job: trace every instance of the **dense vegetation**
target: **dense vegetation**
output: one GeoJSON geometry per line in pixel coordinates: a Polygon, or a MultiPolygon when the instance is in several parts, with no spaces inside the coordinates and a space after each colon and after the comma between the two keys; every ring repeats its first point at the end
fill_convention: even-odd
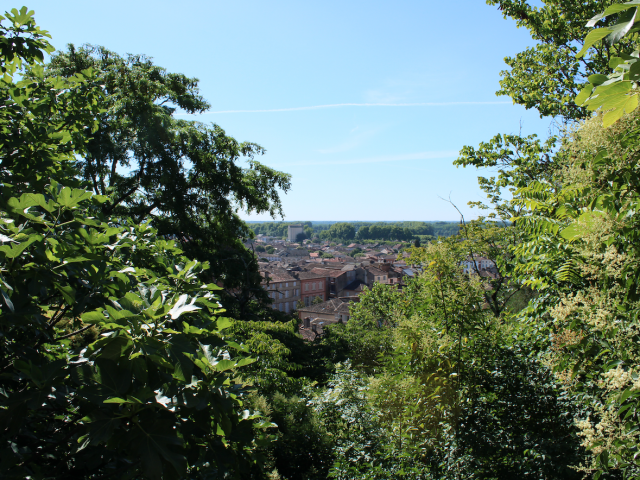
{"type": "MultiPolygon", "coordinates": [[[[347,241],[351,240],[364,241],[368,240],[391,241],[407,241],[419,236],[424,237],[447,237],[457,234],[459,230],[459,222],[328,222],[315,222],[308,221],[302,223],[304,227],[305,238],[317,238],[323,240],[347,241]]],[[[278,238],[287,238],[287,227],[292,224],[301,224],[292,222],[265,222],[263,223],[250,223],[249,226],[255,234],[262,234],[278,238]]]]}
{"type": "MultiPolygon", "coordinates": [[[[123,58],[101,47],[68,48],[44,64],[44,54],[54,51],[26,8],[0,17],[0,94],[0,470],[5,478],[387,479],[609,479],[640,478],[640,289],[640,174],[639,51],[634,51],[638,2],[547,2],[535,9],[524,0],[489,0],[530,32],[539,44],[509,60],[500,91],[526,106],[560,119],[558,134],[544,141],[532,136],[499,135],[477,147],[465,147],[455,164],[497,170],[496,176],[478,179],[487,196],[487,218],[455,224],[458,234],[435,238],[434,224],[324,224],[319,234],[346,241],[387,226],[391,235],[431,236],[432,241],[413,248],[410,261],[423,269],[402,291],[378,283],[353,306],[349,323],[329,326],[324,337],[305,343],[290,316],[269,309],[253,256],[240,243],[252,234],[237,216],[237,207],[276,215],[280,210],[279,190],[289,189],[289,177],[255,161],[261,147],[229,138],[220,127],[174,119],[175,108],[199,112],[209,107],[198,93],[196,80],[167,72],[142,55],[123,58]],[[462,273],[461,261],[479,254],[494,261],[495,275],[462,273]]],[[[251,228],[284,228],[278,222],[251,228]]]]}

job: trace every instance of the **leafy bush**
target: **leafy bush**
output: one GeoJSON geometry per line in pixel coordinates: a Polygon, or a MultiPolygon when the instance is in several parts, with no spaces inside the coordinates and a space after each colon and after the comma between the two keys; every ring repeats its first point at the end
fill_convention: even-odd
{"type": "Polygon", "coordinates": [[[6,15],[12,25],[2,28],[3,39],[11,35],[12,41],[3,43],[0,87],[5,108],[0,110],[0,148],[2,157],[0,211],[0,291],[2,298],[0,322],[0,467],[6,478],[95,478],[109,476],[129,478],[239,477],[254,461],[256,415],[242,408],[245,391],[235,378],[235,369],[253,362],[244,355],[246,349],[222,335],[231,324],[215,295],[220,288],[199,280],[208,265],[185,258],[173,242],[160,237],[148,223],[105,217],[100,207],[107,199],[80,188],[64,187],[62,180],[74,184],[75,156],[83,152],[86,130],[96,124],[85,117],[94,112],[101,91],[90,69],[73,79],[43,78],[41,66],[42,50],[50,51],[45,32],[36,27],[31,13],[24,8],[6,15]],[[12,83],[17,71],[22,79],[12,83]]]}

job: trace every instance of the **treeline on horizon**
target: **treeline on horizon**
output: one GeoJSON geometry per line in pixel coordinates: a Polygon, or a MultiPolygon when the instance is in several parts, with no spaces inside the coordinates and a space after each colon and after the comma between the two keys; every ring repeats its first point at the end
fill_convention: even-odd
{"type": "Polygon", "coordinates": [[[322,240],[369,240],[392,241],[409,241],[417,237],[424,239],[428,237],[448,237],[458,234],[460,226],[459,222],[436,221],[432,222],[411,221],[389,222],[331,222],[327,221],[319,222],[306,221],[302,222],[275,222],[247,223],[248,227],[257,235],[261,234],[278,238],[287,238],[289,225],[304,225],[305,238],[312,238],[316,237],[322,240]]]}

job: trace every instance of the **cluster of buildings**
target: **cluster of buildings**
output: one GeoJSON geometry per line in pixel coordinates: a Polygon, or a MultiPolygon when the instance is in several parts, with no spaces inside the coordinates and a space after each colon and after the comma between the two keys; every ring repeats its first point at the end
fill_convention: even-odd
{"type": "MultiPolygon", "coordinates": [[[[350,307],[366,289],[371,289],[375,283],[391,285],[400,290],[406,285],[406,280],[419,272],[416,266],[407,265],[401,243],[392,247],[381,245],[362,245],[354,243],[347,245],[331,245],[327,242],[315,244],[307,240],[301,244],[294,241],[302,230],[302,226],[291,225],[289,229],[288,240],[274,239],[260,235],[246,247],[255,249],[259,245],[270,245],[272,253],[256,252],[262,277],[262,285],[271,299],[271,308],[286,313],[298,315],[302,321],[301,334],[313,332],[313,336],[322,331],[322,325],[349,321],[350,307]],[[357,248],[361,253],[355,258],[348,254],[357,248]]],[[[489,259],[476,256],[461,263],[464,273],[496,278],[497,272],[495,264],[489,259]]]]}
{"type": "Polygon", "coordinates": [[[387,284],[399,289],[404,287],[406,278],[414,276],[416,271],[403,260],[401,244],[389,247],[379,245],[341,244],[331,246],[328,242],[314,243],[306,241],[302,244],[289,241],[298,237],[302,227],[293,225],[289,229],[288,241],[273,239],[260,235],[246,247],[254,249],[258,258],[260,270],[263,279],[262,285],[271,299],[271,308],[287,313],[296,314],[302,319],[304,329],[304,319],[322,323],[346,322],[349,318],[349,304],[359,301],[359,295],[367,288],[372,288],[375,283],[387,284]],[[270,253],[255,250],[259,245],[271,245],[270,253]],[[349,255],[357,247],[361,253],[355,258],[349,255]]]}

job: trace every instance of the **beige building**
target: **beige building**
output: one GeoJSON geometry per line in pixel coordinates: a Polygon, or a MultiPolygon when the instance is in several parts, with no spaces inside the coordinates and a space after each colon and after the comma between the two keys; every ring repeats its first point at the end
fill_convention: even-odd
{"type": "Polygon", "coordinates": [[[288,236],[287,238],[289,242],[296,242],[297,238],[297,234],[304,233],[304,226],[302,225],[289,225],[288,228],[288,236]]]}
{"type": "Polygon", "coordinates": [[[262,285],[272,302],[271,308],[287,313],[293,313],[296,308],[296,303],[300,300],[301,288],[300,281],[289,273],[282,269],[275,269],[261,272],[263,277],[262,285]]]}

